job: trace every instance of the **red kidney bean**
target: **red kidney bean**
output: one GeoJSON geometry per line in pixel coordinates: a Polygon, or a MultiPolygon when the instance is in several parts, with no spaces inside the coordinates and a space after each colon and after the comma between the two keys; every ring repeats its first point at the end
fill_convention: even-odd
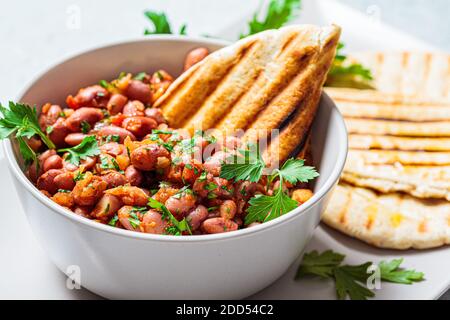
{"type": "Polygon", "coordinates": [[[147,233],[156,234],[164,234],[166,229],[168,225],[167,221],[162,219],[162,215],[158,212],[154,210],[150,209],[143,217],[142,222],[142,226],[143,232],[147,233]]]}
{"type": "Polygon", "coordinates": [[[184,68],[185,72],[187,70],[194,65],[202,60],[207,56],[209,55],[209,51],[208,49],[203,47],[199,47],[199,48],[194,49],[188,53],[185,59],[184,68]]]}
{"type": "Polygon", "coordinates": [[[102,195],[105,190],[108,184],[99,177],[94,175],[88,171],[84,173],[84,179],[77,181],[72,193],[74,197],[75,204],[82,206],[91,206],[95,204],[102,195]]]}
{"type": "Polygon", "coordinates": [[[145,111],[145,116],[151,118],[152,118],[159,124],[166,123],[166,121],[160,108],[146,108],[145,111]]]}
{"type": "Polygon", "coordinates": [[[131,100],[138,100],[145,104],[150,103],[151,99],[151,90],[149,85],[142,82],[143,81],[135,80],[131,80],[126,90],[125,91],[125,95],[131,100]]]}
{"type": "Polygon", "coordinates": [[[121,154],[123,154],[125,150],[125,146],[116,142],[109,142],[100,146],[99,148],[103,154],[104,153],[105,153],[110,155],[114,157],[116,157],[121,154]]]}
{"type": "Polygon", "coordinates": [[[190,226],[193,231],[197,230],[200,226],[203,221],[208,218],[208,211],[206,207],[202,205],[198,205],[195,209],[191,211],[187,214],[186,219],[190,226]]]}
{"type": "Polygon", "coordinates": [[[63,171],[58,169],[50,169],[39,177],[37,181],[37,185],[38,189],[46,190],[47,191],[51,194],[55,194],[58,190],[57,186],[54,182],[55,177],[62,173],[63,173],[63,171]]]}
{"type": "Polygon", "coordinates": [[[127,136],[132,140],[136,140],[136,137],[129,131],[123,128],[111,125],[112,126],[105,126],[99,129],[97,133],[97,135],[105,137],[111,135],[115,135],[119,136],[120,141],[118,142],[123,143],[123,142],[127,136]]]}
{"type": "Polygon", "coordinates": [[[230,220],[234,218],[236,214],[237,208],[236,203],[232,200],[226,200],[221,204],[219,208],[220,216],[225,219],[230,220]]]}
{"type": "Polygon", "coordinates": [[[143,180],[143,176],[141,172],[132,165],[131,165],[127,167],[125,171],[125,176],[128,182],[132,186],[140,186],[143,180]]]}
{"type": "Polygon", "coordinates": [[[107,189],[108,189],[123,185],[127,183],[126,177],[122,174],[116,171],[111,170],[101,176],[101,179],[107,183],[107,189]]]}
{"type": "Polygon", "coordinates": [[[122,203],[120,199],[112,195],[108,194],[104,194],[100,199],[91,213],[91,217],[98,219],[103,220],[111,218],[122,206],[122,203]]]}
{"type": "Polygon", "coordinates": [[[63,159],[58,155],[52,155],[45,160],[43,164],[43,171],[45,172],[51,169],[62,169],[63,167],[63,159]]]}
{"type": "Polygon", "coordinates": [[[140,219],[136,221],[135,222],[133,217],[133,225],[130,221],[130,215],[133,211],[133,207],[129,205],[127,205],[122,207],[118,210],[118,219],[120,223],[125,229],[133,231],[141,232],[141,228],[140,228],[142,217],[140,213],[136,212],[134,215],[140,219]]]}
{"type": "Polygon", "coordinates": [[[221,217],[217,217],[219,218],[212,218],[205,220],[202,224],[202,228],[205,232],[210,234],[221,233],[225,232],[234,231],[238,229],[238,226],[234,221],[225,219],[221,217]]]}
{"type": "Polygon", "coordinates": [[[113,94],[109,100],[107,105],[107,109],[111,115],[115,115],[122,112],[122,111],[124,107],[128,101],[127,97],[121,94],[117,93],[113,94]]]}
{"type": "Polygon", "coordinates": [[[195,206],[196,198],[192,193],[183,192],[182,194],[177,194],[173,196],[169,197],[165,203],[166,208],[176,217],[182,219],[185,215],[187,213],[195,206]]]}
{"type": "Polygon", "coordinates": [[[66,127],[65,120],[64,118],[58,118],[58,119],[52,126],[52,130],[50,134],[48,135],[52,142],[58,147],[64,146],[65,144],[65,138],[70,132],[68,128],[66,127]]]}
{"type": "Polygon", "coordinates": [[[147,191],[141,188],[131,186],[123,185],[125,186],[114,187],[116,188],[106,190],[105,193],[114,195],[120,198],[125,205],[139,206],[143,206],[147,205],[149,195],[147,191]]]}
{"type": "Polygon", "coordinates": [[[73,190],[73,189],[75,185],[75,181],[73,180],[74,176],[73,172],[68,171],[59,174],[55,177],[53,181],[57,188],[58,189],[69,190],[73,190]]]}
{"type": "Polygon", "coordinates": [[[204,166],[204,167],[207,171],[215,176],[219,176],[220,174],[221,167],[222,163],[226,160],[226,158],[230,155],[222,151],[217,151],[209,158],[205,161],[204,166]]]}
{"type": "Polygon", "coordinates": [[[143,103],[137,100],[133,100],[135,101],[129,101],[124,107],[122,112],[124,116],[128,117],[131,116],[144,116],[145,114],[145,107],[143,103]]]}
{"type": "Polygon", "coordinates": [[[131,154],[131,164],[136,168],[140,170],[147,171],[154,170],[156,167],[158,162],[158,158],[169,158],[170,156],[169,152],[163,147],[155,144],[146,145],[136,148],[131,154]]]}
{"type": "Polygon", "coordinates": [[[131,132],[137,137],[139,138],[144,136],[149,133],[154,129],[157,127],[157,123],[154,119],[145,117],[135,116],[133,117],[129,117],[125,119],[122,123],[122,127],[127,130],[131,132]]]}
{"type": "Polygon", "coordinates": [[[71,146],[75,146],[81,143],[84,138],[88,136],[87,134],[79,133],[69,133],[65,138],[65,143],[71,146]]]}
{"type": "Polygon", "coordinates": [[[74,98],[70,95],[67,97],[66,102],[71,108],[76,109],[83,107],[105,107],[109,94],[107,90],[99,85],[94,85],[84,88],[80,89],[74,98]]]}
{"type": "Polygon", "coordinates": [[[53,105],[47,104],[43,106],[41,114],[39,116],[39,124],[42,130],[45,132],[46,128],[54,124],[60,116],[62,109],[59,105],[53,105]]]}
{"type": "Polygon", "coordinates": [[[68,129],[74,132],[81,131],[81,122],[86,122],[92,127],[97,122],[103,119],[104,115],[100,109],[94,108],[83,107],[78,109],[71,115],[66,119],[65,123],[68,129]]]}

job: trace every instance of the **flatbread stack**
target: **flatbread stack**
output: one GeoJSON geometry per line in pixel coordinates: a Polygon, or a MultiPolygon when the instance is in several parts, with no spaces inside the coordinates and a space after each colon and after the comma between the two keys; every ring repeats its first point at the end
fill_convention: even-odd
{"type": "Polygon", "coordinates": [[[367,90],[327,88],[326,92],[331,96],[344,116],[349,134],[349,155],[341,180],[323,217],[325,223],[345,233],[379,247],[398,249],[416,248],[421,249],[450,244],[450,56],[444,54],[404,53],[364,53],[352,57],[372,69],[376,90],[367,90]]]}
{"type": "Polygon", "coordinates": [[[304,145],[318,106],[323,84],[334,57],[340,34],[340,28],[336,26],[320,27],[309,25],[296,25],[259,33],[241,40],[210,55],[189,69],[173,82],[164,95],[155,103],[155,107],[160,107],[171,127],[188,129],[191,133],[196,130],[205,130],[213,128],[227,135],[233,134],[237,131],[244,130],[243,141],[256,141],[265,137],[274,129],[279,129],[279,135],[272,138],[263,156],[267,162],[278,156],[280,162],[292,155],[304,145]]]}

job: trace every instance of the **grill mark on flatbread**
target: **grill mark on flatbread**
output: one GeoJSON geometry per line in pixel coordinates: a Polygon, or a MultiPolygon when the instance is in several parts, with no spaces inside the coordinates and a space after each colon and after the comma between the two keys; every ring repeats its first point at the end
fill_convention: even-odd
{"type": "Polygon", "coordinates": [[[397,192],[404,192],[409,194],[418,198],[431,198],[446,199],[450,202],[450,184],[448,181],[440,180],[426,180],[408,179],[408,175],[402,175],[387,177],[382,172],[378,173],[372,172],[361,172],[361,170],[356,170],[352,169],[344,171],[341,177],[342,180],[357,186],[370,188],[384,193],[397,192]]]}
{"type": "Polygon", "coordinates": [[[399,120],[416,122],[439,121],[450,120],[450,107],[446,106],[439,106],[431,105],[433,106],[419,105],[395,105],[375,104],[364,102],[350,102],[337,100],[336,102],[339,109],[344,117],[353,118],[365,118],[393,120],[399,120]]]}
{"type": "Polygon", "coordinates": [[[449,74],[448,70],[450,66],[449,56],[445,53],[399,52],[362,52],[349,55],[350,60],[356,60],[374,71],[374,85],[379,92],[402,95],[407,99],[426,99],[432,101],[444,102],[448,104],[450,100],[449,74]],[[407,55],[407,64],[402,63],[407,55]]]}
{"type": "Polygon", "coordinates": [[[277,60],[267,64],[263,73],[255,82],[251,89],[247,91],[243,98],[233,107],[229,113],[225,115],[217,125],[217,128],[225,132],[232,132],[239,129],[245,129],[252,123],[259,113],[267,107],[276,96],[285,90],[298,73],[301,73],[308,64],[308,59],[302,59],[306,56],[307,58],[311,52],[318,49],[318,43],[310,45],[304,43],[303,37],[308,34],[304,34],[296,38],[284,51],[277,60]]]}
{"type": "Polygon", "coordinates": [[[428,165],[432,166],[445,165],[450,165],[450,152],[418,152],[387,150],[370,150],[366,151],[362,150],[349,150],[347,162],[351,163],[376,164],[394,164],[399,163],[405,165],[428,165]]]}
{"type": "Polygon", "coordinates": [[[352,103],[365,103],[385,105],[400,105],[431,106],[450,106],[450,101],[444,98],[440,99],[424,97],[407,96],[401,93],[389,92],[383,92],[374,90],[364,89],[340,88],[334,88],[328,87],[324,89],[332,99],[336,101],[344,101],[352,103]]]}
{"type": "Polygon", "coordinates": [[[349,137],[349,149],[363,149],[367,150],[374,149],[392,150],[415,151],[450,151],[450,138],[423,138],[415,137],[417,138],[376,135],[350,134],[349,137]]]}
{"type": "Polygon", "coordinates": [[[321,87],[317,87],[315,91],[311,93],[311,97],[303,100],[300,104],[305,105],[298,108],[292,118],[286,126],[281,130],[279,135],[273,138],[267,149],[263,153],[263,159],[268,163],[273,163],[277,158],[279,162],[282,162],[288,158],[294,151],[299,143],[302,145],[304,143],[306,134],[310,129],[318,105],[316,101],[320,98],[321,92],[321,87]]]}
{"type": "Polygon", "coordinates": [[[172,127],[180,127],[187,116],[197,109],[200,104],[210,95],[228,73],[242,58],[253,46],[255,40],[247,39],[243,46],[239,47],[234,55],[224,56],[220,65],[213,63],[209,63],[209,61],[215,61],[216,55],[212,54],[188,70],[175,80],[164,94],[155,102],[154,106],[162,108],[163,113],[172,127]]]}
{"type": "Polygon", "coordinates": [[[389,135],[427,137],[450,137],[450,121],[440,121],[423,123],[419,126],[413,122],[387,121],[381,120],[351,119],[345,119],[347,127],[349,133],[384,135],[389,135]]]}
{"type": "Polygon", "coordinates": [[[450,243],[450,203],[442,200],[421,200],[407,195],[395,194],[380,195],[372,191],[340,183],[335,189],[322,219],[326,224],[340,231],[377,247],[403,250],[411,248],[421,249],[437,247],[450,243]],[[369,211],[377,211],[376,216],[368,229],[367,226],[367,216],[361,213],[369,211]],[[346,210],[346,220],[341,222],[341,213],[346,210]],[[342,199],[351,199],[348,201],[342,199]]]}
{"type": "Polygon", "coordinates": [[[351,201],[352,200],[350,195],[348,193],[345,198],[345,204],[342,209],[339,213],[338,215],[339,219],[339,222],[344,225],[347,223],[347,213],[348,213],[351,201]]]}
{"type": "MultiPolygon", "coordinates": [[[[249,141],[261,138],[261,134],[267,135],[268,131],[286,126],[295,116],[295,110],[304,107],[303,101],[311,98],[309,94],[317,84],[310,78],[323,79],[330,66],[330,61],[335,51],[336,39],[331,37],[324,47],[323,52],[314,55],[314,59],[320,58],[311,64],[301,73],[294,78],[289,85],[272,100],[265,109],[260,112],[254,121],[247,129],[244,139],[249,141]]],[[[304,120],[309,121],[306,116],[304,120]]]]}

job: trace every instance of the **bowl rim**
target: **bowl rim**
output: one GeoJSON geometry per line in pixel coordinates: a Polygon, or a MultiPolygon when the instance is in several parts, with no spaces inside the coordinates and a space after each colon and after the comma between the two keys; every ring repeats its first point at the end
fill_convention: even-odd
{"type": "MultiPolygon", "coordinates": [[[[337,182],[341,174],[346,160],[348,148],[348,143],[347,130],[342,116],[331,98],[323,91],[321,99],[326,99],[331,104],[338,116],[337,120],[338,131],[339,151],[336,157],[336,161],[331,173],[326,179],[323,185],[318,191],[314,193],[313,197],[297,208],[275,219],[250,228],[241,229],[235,231],[216,234],[185,236],[162,235],[137,232],[124,229],[116,228],[91,220],[75,214],[71,211],[57,204],[48,198],[38,190],[26,176],[20,167],[13,153],[11,138],[2,141],[4,152],[10,168],[16,179],[30,192],[33,197],[53,211],[74,222],[95,230],[110,233],[114,235],[134,239],[167,242],[208,242],[218,240],[225,240],[249,236],[253,234],[262,232],[288,222],[297,216],[304,213],[324,198],[337,182]]],[[[91,54],[98,51],[129,44],[148,41],[151,42],[157,41],[182,42],[198,42],[212,45],[225,46],[231,43],[225,40],[219,39],[179,35],[151,35],[149,36],[136,38],[124,41],[118,41],[98,46],[79,52],[50,66],[32,78],[18,95],[18,101],[40,80],[49,72],[60,65],[67,63],[85,54],[91,54]]]]}

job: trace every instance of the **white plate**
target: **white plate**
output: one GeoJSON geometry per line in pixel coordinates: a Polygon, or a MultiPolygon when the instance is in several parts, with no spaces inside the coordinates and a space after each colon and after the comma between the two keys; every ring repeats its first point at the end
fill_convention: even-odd
{"type": "MultiPolygon", "coordinates": [[[[2,230],[0,234],[0,273],[7,276],[0,277],[0,299],[28,298],[35,299],[94,299],[98,297],[86,290],[70,290],[66,288],[66,279],[48,259],[44,252],[36,243],[23,213],[4,160],[0,160],[0,194],[2,230]]],[[[398,251],[375,249],[321,225],[306,250],[316,249],[320,251],[331,249],[346,254],[346,263],[357,264],[369,261],[377,262],[381,260],[401,257],[405,258],[404,265],[425,272],[426,281],[409,286],[405,285],[383,284],[381,290],[376,292],[376,299],[436,299],[450,286],[450,248],[422,251],[398,251]]],[[[300,22],[324,24],[334,22],[344,27],[343,38],[349,50],[438,50],[431,46],[381,23],[376,20],[376,7],[372,8],[372,16],[367,16],[331,0],[304,0],[300,22]]],[[[334,287],[331,282],[314,279],[308,279],[297,282],[293,280],[298,261],[287,273],[274,284],[250,298],[269,299],[335,299],[334,287]]],[[[240,6],[239,0],[222,2],[223,11],[227,10],[231,13],[222,19],[216,16],[206,17],[190,17],[186,20],[192,27],[191,32],[206,30],[212,19],[216,23],[210,32],[230,39],[234,39],[250,16],[250,10],[259,2],[255,0],[240,6]],[[242,14],[241,18],[237,18],[236,10],[231,10],[237,6],[242,14]]],[[[112,33],[106,40],[103,36],[93,34],[89,41],[82,41],[83,28],[79,37],[72,33],[67,38],[76,37],[77,43],[71,50],[79,51],[84,48],[106,41],[116,41],[117,37],[126,38],[125,33],[133,37],[139,32],[144,20],[139,21],[132,20],[131,27],[125,26],[123,32],[116,37],[112,33]]],[[[184,17],[186,8],[167,0],[171,16],[176,22],[184,17]]],[[[137,14],[150,4],[143,1],[133,1],[132,6],[124,15],[130,18],[133,10],[137,14]]],[[[119,14],[111,7],[107,7],[106,17],[119,14]]],[[[22,81],[31,78],[28,70],[22,70],[22,81]]],[[[160,9],[164,8],[163,1],[155,1],[155,6],[160,9]]],[[[102,25],[101,17],[96,16],[96,24],[102,25]]],[[[199,7],[201,2],[208,3],[212,2],[197,0],[195,5],[199,7]]],[[[53,64],[59,57],[43,64],[53,64]]],[[[214,6],[209,5],[208,10],[215,10],[214,6]]],[[[41,63],[45,55],[35,64],[41,63]]],[[[85,5],[81,5],[81,10],[85,9],[85,5]]],[[[88,24],[91,20],[82,20],[88,24]]],[[[13,88],[17,92],[21,88],[13,88]]],[[[66,47],[71,47],[69,41],[66,47]]],[[[59,41],[64,42],[63,36],[59,41]]]]}

